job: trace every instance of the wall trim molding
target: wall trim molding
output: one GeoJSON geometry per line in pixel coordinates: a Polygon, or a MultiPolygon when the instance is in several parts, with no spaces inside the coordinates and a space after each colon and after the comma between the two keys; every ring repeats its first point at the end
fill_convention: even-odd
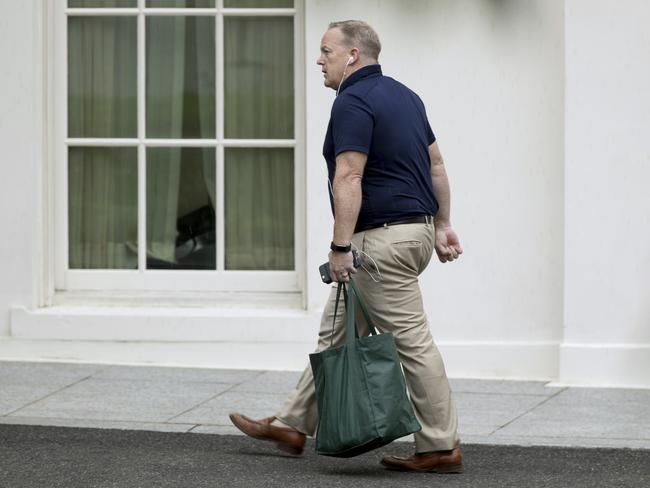
{"type": "Polygon", "coordinates": [[[650,388],[650,344],[602,343],[562,343],[560,347],[560,363],[558,385],[641,388],[650,388]]]}
{"type": "MultiPolygon", "coordinates": [[[[18,306],[11,310],[10,336],[0,341],[0,359],[57,360],[247,369],[301,370],[306,364],[308,355],[315,347],[320,321],[320,311],[285,308],[207,308],[101,307],[58,306],[31,310],[18,306]]],[[[650,344],[592,343],[564,343],[548,341],[449,341],[439,340],[437,344],[444,358],[448,375],[455,377],[553,381],[556,385],[650,388],[650,344]]]]}
{"type": "Polygon", "coordinates": [[[104,342],[119,341],[148,342],[235,342],[239,343],[274,342],[309,342],[316,337],[320,320],[320,313],[288,308],[254,308],[248,307],[207,308],[141,307],[94,307],[60,306],[29,310],[23,307],[12,308],[10,312],[10,333],[13,338],[33,340],[94,341],[104,342]]]}
{"type": "MultiPolygon", "coordinates": [[[[129,364],[148,364],[220,368],[301,370],[306,366],[309,354],[315,349],[320,321],[320,311],[307,311],[294,309],[194,308],[70,307],[61,306],[33,310],[20,307],[11,309],[11,337],[0,338],[0,359],[78,361],[129,364]]],[[[550,341],[441,341],[437,344],[443,356],[448,374],[455,377],[533,380],[548,381],[558,379],[559,343],[550,341]]]]}

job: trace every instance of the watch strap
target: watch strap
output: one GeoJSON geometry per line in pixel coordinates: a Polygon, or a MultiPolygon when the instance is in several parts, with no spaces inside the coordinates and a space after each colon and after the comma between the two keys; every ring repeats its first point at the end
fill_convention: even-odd
{"type": "Polygon", "coordinates": [[[350,243],[345,246],[341,246],[336,244],[332,241],[330,247],[331,250],[335,252],[345,253],[350,252],[352,247],[351,243],[350,243]]]}

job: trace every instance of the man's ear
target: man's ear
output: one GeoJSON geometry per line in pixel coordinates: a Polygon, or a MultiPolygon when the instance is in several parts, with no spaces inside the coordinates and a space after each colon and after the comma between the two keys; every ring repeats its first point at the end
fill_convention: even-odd
{"type": "Polygon", "coordinates": [[[350,53],[349,59],[348,60],[348,64],[352,64],[359,60],[360,56],[360,53],[358,48],[353,48],[350,53]]]}

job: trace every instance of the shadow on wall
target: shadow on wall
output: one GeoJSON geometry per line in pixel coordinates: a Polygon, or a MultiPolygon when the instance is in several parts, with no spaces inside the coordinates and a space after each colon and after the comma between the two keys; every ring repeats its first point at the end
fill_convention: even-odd
{"type": "MultiPolygon", "coordinates": [[[[376,0],[376,11],[369,10],[360,15],[354,11],[349,15],[366,21],[379,29],[380,38],[383,32],[381,24],[399,23],[406,28],[401,31],[401,46],[408,45],[410,39],[420,39],[421,29],[437,31],[442,30],[454,36],[467,37],[463,34],[467,29],[491,31],[492,35],[502,33],[501,39],[511,42],[510,33],[514,30],[518,31],[530,29],[530,24],[542,23],[549,9],[541,8],[543,0],[410,0],[404,3],[393,0],[376,0]],[[452,30],[441,25],[454,26],[452,30]],[[381,19],[376,15],[381,12],[381,19]]],[[[552,22],[554,18],[547,19],[552,22]]]]}
{"type": "Polygon", "coordinates": [[[403,12],[415,14],[424,20],[433,18],[440,15],[449,16],[465,16],[472,11],[482,16],[492,23],[507,26],[528,16],[535,17],[540,14],[538,6],[539,0],[422,0],[411,0],[405,4],[388,0],[377,0],[377,7],[384,9],[396,8],[403,12]]]}
{"type": "Polygon", "coordinates": [[[489,20],[495,32],[503,29],[507,30],[517,26],[521,26],[523,18],[532,21],[539,18],[542,14],[538,6],[539,0],[482,0],[478,4],[482,14],[489,16],[489,20]]]}

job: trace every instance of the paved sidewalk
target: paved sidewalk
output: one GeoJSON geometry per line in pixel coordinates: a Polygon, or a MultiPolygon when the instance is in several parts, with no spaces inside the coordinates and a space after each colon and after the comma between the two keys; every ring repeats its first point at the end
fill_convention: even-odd
{"type": "MultiPolygon", "coordinates": [[[[297,381],[299,373],[286,372],[101,365],[89,364],[0,361],[0,424],[10,424],[108,428],[116,429],[227,434],[240,434],[228,420],[228,413],[236,410],[256,418],[274,414],[297,381]]],[[[543,382],[502,381],[455,379],[451,381],[459,409],[461,437],[464,444],[568,446],[650,449],[650,390],[545,387],[543,382]]]]}

